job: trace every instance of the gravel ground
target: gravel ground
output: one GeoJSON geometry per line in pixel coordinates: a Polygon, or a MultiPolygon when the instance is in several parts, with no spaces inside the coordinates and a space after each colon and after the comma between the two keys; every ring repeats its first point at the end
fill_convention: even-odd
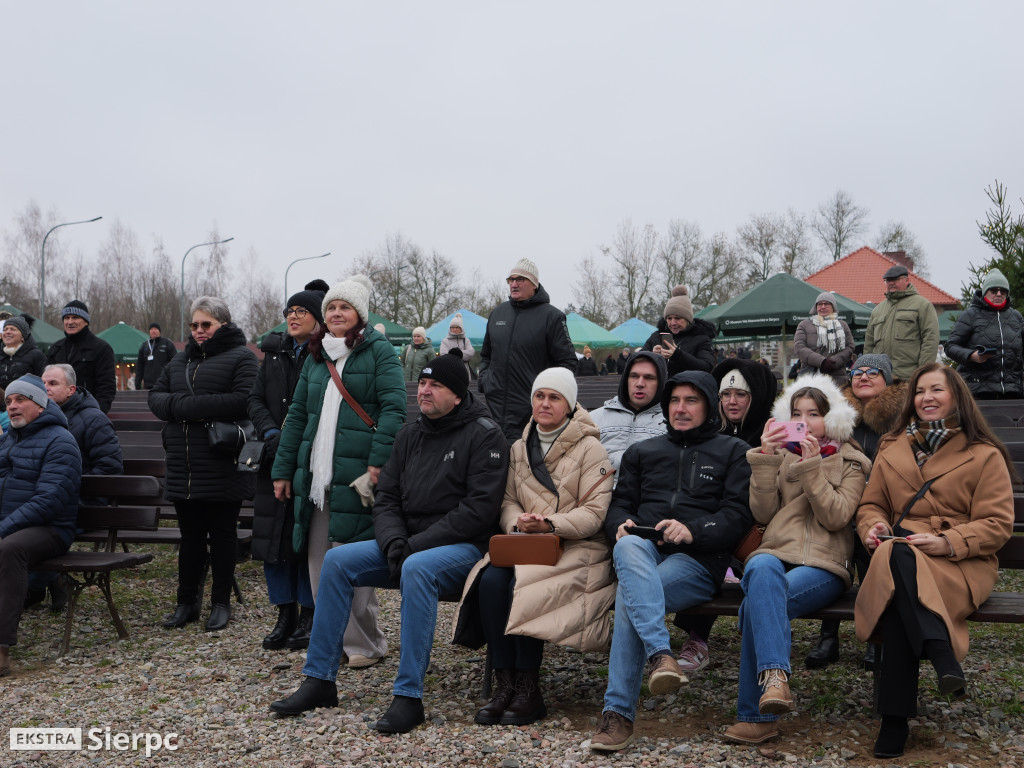
{"type": "MultiPolygon", "coordinates": [[[[301,680],[302,653],[262,650],[260,640],[273,624],[277,612],[268,606],[259,563],[240,564],[239,575],[247,601],[224,632],[208,635],[196,625],[170,632],[157,623],[170,606],[176,561],[167,549],[154,548],[158,558],[134,574],[120,574],[114,592],[132,637],[118,643],[98,592],[83,597],[69,655],[56,660],[62,618],[38,610],[24,614],[20,645],[13,650],[15,673],[1,680],[0,726],[78,727],[106,732],[179,734],[178,749],[153,752],[107,750],[59,752],[6,751],[1,764],[41,766],[172,765],[203,766],[493,766],[497,768],[611,766],[885,765],[870,755],[877,725],[871,714],[871,676],[855,667],[862,650],[844,623],[842,660],[821,672],[807,673],[800,662],[818,629],[813,622],[794,622],[794,692],[799,710],[781,721],[782,737],[760,749],[728,744],[719,734],[734,719],[739,641],[734,620],[719,619],[712,635],[712,663],[677,695],[641,698],[636,744],[613,756],[593,754],[588,748],[605,687],[607,656],[548,647],[542,674],[549,719],[529,727],[473,725],[471,716],[481,704],[482,654],[448,644],[453,605],[443,605],[426,690],[427,724],[408,735],[385,737],[368,728],[388,706],[398,658],[398,593],[381,590],[382,618],[394,653],[375,668],[342,671],[338,678],[341,706],[285,720],[269,713],[268,703],[292,691],[301,680]]],[[[936,695],[930,670],[922,669],[922,716],[914,721],[904,765],[1024,767],[1024,638],[1018,627],[975,625],[966,670],[970,682],[968,698],[954,703],[936,695]]],[[[1002,588],[1024,589],[1019,577],[1002,588]]]]}

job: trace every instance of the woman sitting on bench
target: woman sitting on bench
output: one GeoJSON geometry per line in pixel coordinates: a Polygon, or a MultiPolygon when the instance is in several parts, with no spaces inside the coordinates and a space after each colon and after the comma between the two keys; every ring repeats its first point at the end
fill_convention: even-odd
{"type": "Polygon", "coordinates": [[[917,715],[919,660],[928,657],[936,671],[940,694],[960,693],[966,683],[960,664],[969,649],[966,618],[988,598],[998,578],[997,552],[1011,536],[1014,517],[1011,477],[1014,473],[1008,452],[991,431],[960,375],[947,366],[932,362],[917,369],[908,383],[911,395],[904,408],[899,428],[885,436],[880,444],[873,473],[857,515],[857,531],[867,549],[875,554],[856,600],[855,619],[858,638],[882,642],[878,704],[882,722],[874,750],[876,758],[894,758],[903,754],[909,731],[908,719],[917,715]]]}

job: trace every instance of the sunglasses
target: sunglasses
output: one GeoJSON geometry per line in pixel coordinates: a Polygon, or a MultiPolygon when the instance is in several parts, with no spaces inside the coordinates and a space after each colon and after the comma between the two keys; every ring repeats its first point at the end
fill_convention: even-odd
{"type": "Polygon", "coordinates": [[[882,372],[876,368],[870,368],[868,369],[860,369],[852,371],[850,375],[852,379],[860,378],[865,376],[871,379],[876,379],[882,372]]]}
{"type": "Polygon", "coordinates": [[[991,288],[986,292],[988,292],[1000,295],[1008,295],[1008,289],[1003,288],[999,287],[991,288]]]}
{"type": "Polygon", "coordinates": [[[303,318],[309,314],[309,311],[305,308],[300,307],[298,308],[287,308],[283,310],[283,314],[286,319],[293,315],[299,319],[303,318]]]}
{"type": "Polygon", "coordinates": [[[194,333],[201,328],[205,331],[209,331],[214,325],[222,325],[218,322],[204,321],[200,322],[193,322],[188,325],[194,333]]]}

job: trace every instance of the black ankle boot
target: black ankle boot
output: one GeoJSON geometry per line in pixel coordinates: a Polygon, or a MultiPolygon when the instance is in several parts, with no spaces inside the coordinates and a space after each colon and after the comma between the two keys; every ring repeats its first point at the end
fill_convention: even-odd
{"type": "Polygon", "coordinates": [[[306,677],[298,689],[286,698],[272,702],[270,706],[271,710],[281,715],[294,716],[319,707],[336,707],[338,703],[337,690],[335,682],[311,677],[306,677]]]}
{"type": "Polygon", "coordinates": [[[818,644],[805,656],[805,666],[810,669],[817,669],[826,667],[831,663],[838,661],[839,657],[839,621],[833,620],[822,621],[818,644]]]}
{"type": "Polygon", "coordinates": [[[924,642],[924,653],[931,662],[937,674],[939,692],[945,695],[953,694],[966,687],[966,680],[962,669],[955,657],[949,642],[942,640],[929,640],[924,642]]]}
{"type": "Polygon", "coordinates": [[[222,604],[214,603],[211,607],[211,612],[206,622],[205,627],[206,631],[217,631],[225,628],[230,620],[230,606],[226,604],[222,604]]]}
{"type": "Polygon", "coordinates": [[[530,724],[547,716],[547,711],[539,687],[539,670],[515,670],[515,693],[499,722],[504,725],[523,725],[530,724]]]}
{"type": "Polygon", "coordinates": [[[477,712],[473,722],[480,724],[494,725],[498,724],[503,714],[509,705],[515,694],[514,681],[514,672],[510,669],[495,670],[495,685],[491,701],[477,712]]]}
{"type": "Polygon", "coordinates": [[[877,643],[867,642],[861,664],[863,668],[868,671],[874,671],[879,663],[879,647],[877,643]]]}
{"type": "Polygon", "coordinates": [[[262,639],[262,648],[271,650],[284,648],[286,642],[296,627],[298,615],[298,607],[295,602],[278,605],[278,616],[276,624],[272,631],[262,639]]]}
{"type": "Polygon", "coordinates": [[[200,613],[199,606],[195,603],[191,604],[177,604],[174,611],[166,617],[162,623],[163,628],[183,628],[186,624],[197,621],[200,613]]]}
{"type": "Polygon", "coordinates": [[[308,608],[302,605],[294,630],[287,639],[284,646],[289,649],[304,649],[308,648],[314,617],[314,608],[308,608]]]}
{"type": "Polygon", "coordinates": [[[879,758],[894,758],[902,756],[905,750],[905,745],[909,735],[909,728],[907,718],[903,717],[883,715],[880,730],[874,748],[874,757],[879,758]]]}
{"type": "Polygon", "coordinates": [[[424,711],[421,699],[406,696],[396,695],[386,713],[374,724],[373,729],[383,733],[407,733],[425,721],[424,711]]]}

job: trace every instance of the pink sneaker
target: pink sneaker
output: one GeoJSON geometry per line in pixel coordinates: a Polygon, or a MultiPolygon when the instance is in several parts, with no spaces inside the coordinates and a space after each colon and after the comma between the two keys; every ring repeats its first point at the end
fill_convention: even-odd
{"type": "Polygon", "coordinates": [[[682,646],[678,655],[678,662],[680,667],[684,672],[691,673],[699,671],[706,667],[709,661],[709,652],[707,644],[691,635],[689,640],[682,646]]]}
{"type": "Polygon", "coordinates": [[[724,578],[724,583],[740,583],[741,580],[736,576],[732,568],[731,567],[727,569],[726,574],[724,578]]]}

